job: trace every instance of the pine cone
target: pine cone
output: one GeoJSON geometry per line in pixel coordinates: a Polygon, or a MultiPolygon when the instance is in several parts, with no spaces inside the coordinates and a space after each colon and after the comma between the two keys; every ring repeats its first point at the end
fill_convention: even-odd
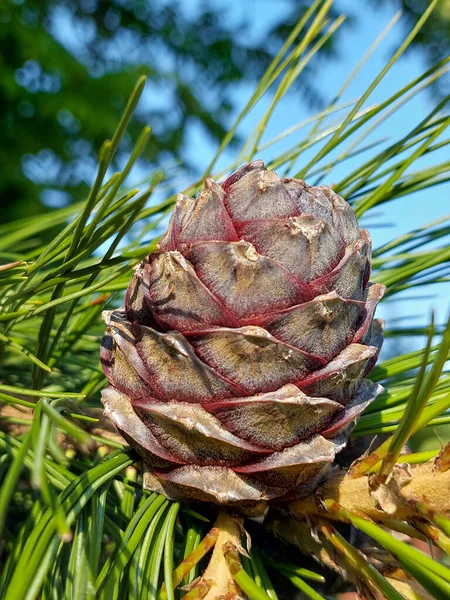
{"type": "Polygon", "coordinates": [[[378,385],[363,378],[375,363],[382,341],[382,322],[373,319],[374,309],[385,291],[382,285],[368,283],[371,261],[371,241],[367,231],[359,228],[354,212],[342,198],[325,186],[311,187],[301,180],[280,178],[257,160],[236,171],[221,184],[207,178],[196,200],[180,194],[168,229],[158,248],[139,264],[127,291],[124,309],[105,313],[107,328],[101,351],[102,365],[110,384],[103,392],[104,408],[127,441],[140,452],[149,471],[146,486],[175,499],[208,501],[238,507],[310,494],[325,476],[357,418],[381,390],[378,385]]]}

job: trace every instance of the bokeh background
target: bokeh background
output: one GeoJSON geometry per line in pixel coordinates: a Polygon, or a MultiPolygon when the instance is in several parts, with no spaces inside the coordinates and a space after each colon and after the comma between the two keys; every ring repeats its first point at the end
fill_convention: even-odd
{"type": "MultiPolygon", "coordinates": [[[[153,137],[129,182],[131,187],[149,180],[157,168],[163,170],[167,178],[153,201],[186,187],[202,174],[221,141],[295,23],[311,2],[305,0],[40,0],[3,0],[0,4],[0,217],[1,223],[42,213],[43,220],[53,210],[83,200],[95,175],[97,153],[103,140],[111,135],[138,75],[145,74],[149,80],[130,128],[118,152],[115,166],[120,168],[144,123],[153,127],[153,137]]],[[[331,13],[347,15],[344,23],[303,72],[297,82],[279,104],[267,126],[262,142],[272,139],[327,106],[366,51],[397,14],[398,19],[345,92],[342,102],[358,99],[428,5],[428,0],[336,0],[331,13]]],[[[400,62],[385,77],[369,99],[371,104],[383,101],[448,53],[450,37],[450,0],[442,0],[400,62]]],[[[450,182],[403,198],[370,215],[363,224],[370,229],[375,247],[401,234],[450,212],[450,182]]],[[[439,322],[445,320],[450,290],[450,283],[426,288],[382,305],[379,313],[390,325],[427,324],[433,306],[439,322]]],[[[450,79],[448,74],[381,125],[367,142],[403,135],[450,91],[450,79]]],[[[250,135],[271,102],[270,93],[260,102],[238,130],[235,139],[217,165],[217,172],[235,162],[240,140],[250,135]]],[[[305,134],[307,127],[260,154],[267,161],[305,134]]],[[[332,185],[362,158],[357,156],[331,172],[324,183],[332,185]]],[[[385,354],[407,351],[397,339],[385,344],[385,354]]],[[[310,159],[313,149],[298,156],[299,167],[310,159]]],[[[420,161],[422,168],[427,166],[426,154],[420,161]]],[[[56,233],[49,229],[49,239],[56,233]]]]}

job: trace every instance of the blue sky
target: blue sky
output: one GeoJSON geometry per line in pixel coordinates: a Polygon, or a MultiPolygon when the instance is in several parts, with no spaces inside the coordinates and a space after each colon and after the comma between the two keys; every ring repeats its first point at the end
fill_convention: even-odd
{"type": "MultiPolygon", "coordinates": [[[[335,3],[344,13],[348,11],[357,19],[356,26],[348,27],[341,39],[339,60],[323,64],[317,75],[317,83],[326,98],[331,98],[379,34],[394,16],[395,12],[390,4],[375,7],[372,3],[341,0],[335,3]]],[[[428,222],[450,213],[450,182],[438,187],[402,198],[377,208],[373,217],[368,217],[367,221],[375,247],[428,222]],[[390,223],[385,227],[370,227],[370,223],[390,223]]],[[[399,318],[409,319],[414,316],[414,321],[425,324],[429,319],[431,308],[436,310],[438,323],[446,318],[449,306],[450,284],[440,284],[427,289],[421,288],[414,300],[383,304],[377,313],[388,321],[399,318]],[[420,301],[417,296],[424,296],[420,301]]],[[[222,1],[216,0],[216,4],[223,6],[224,18],[237,22],[253,14],[250,36],[261,37],[274,20],[278,21],[289,7],[290,3],[282,0],[250,0],[246,3],[235,0],[222,1]]],[[[359,98],[404,38],[406,29],[398,22],[372,56],[345,93],[343,100],[353,100],[359,98]]],[[[426,91],[416,97],[378,128],[371,140],[382,137],[397,139],[404,135],[427,114],[434,105],[433,98],[426,91]]],[[[368,100],[368,105],[383,101],[420,74],[427,68],[420,52],[412,51],[402,58],[385,77],[368,100]]],[[[269,123],[263,140],[269,140],[283,132],[314,113],[294,92],[283,98],[269,123]]],[[[190,145],[200,166],[206,167],[212,154],[211,141],[198,130],[192,129],[190,145]]],[[[243,135],[250,134],[267,108],[270,97],[260,102],[241,128],[243,135]]],[[[360,156],[335,169],[329,179],[323,182],[329,185],[348,173],[349,167],[354,168],[366,156],[360,156]]],[[[234,91],[234,99],[239,108],[243,107],[253,91],[253,85],[239,85],[234,91]]],[[[419,164],[421,168],[449,159],[445,149],[430,158],[422,158],[419,164]]],[[[228,151],[218,165],[224,168],[235,159],[235,151],[228,151]]],[[[313,154],[306,153],[300,157],[299,165],[305,164],[313,154]]],[[[196,1],[186,3],[190,10],[195,11],[196,1]]],[[[281,151],[289,146],[288,142],[276,146],[281,151]]],[[[266,153],[261,158],[269,159],[274,154],[266,153]]],[[[406,320],[405,325],[412,324],[406,320]]]]}

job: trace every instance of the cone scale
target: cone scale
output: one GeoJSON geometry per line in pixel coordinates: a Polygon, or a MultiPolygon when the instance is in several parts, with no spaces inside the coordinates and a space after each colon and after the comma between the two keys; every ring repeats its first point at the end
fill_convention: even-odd
{"type": "Polygon", "coordinates": [[[138,265],[127,291],[124,308],[103,314],[107,328],[102,342],[101,361],[110,385],[101,393],[106,412],[126,440],[140,452],[146,466],[145,486],[176,500],[213,502],[240,509],[308,495],[323,481],[359,415],[377,395],[381,387],[364,378],[376,361],[382,341],[382,323],[372,317],[385,286],[370,283],[371,243],[368,232],[360,228],[351,207],[327,186],[313,187],[298,179],[281,179],[257,160],[239,169],[221,184],[207,178],[196,200],[180,193],[167,231],[154,251],[138,265]]]}

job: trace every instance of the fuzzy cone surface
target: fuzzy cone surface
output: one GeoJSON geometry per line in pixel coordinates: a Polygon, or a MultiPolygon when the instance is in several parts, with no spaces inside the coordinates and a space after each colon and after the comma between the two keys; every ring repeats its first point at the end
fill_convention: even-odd
{"type": "Polygon", "coordinates": [[[106,411],[126,440],[140,452],[147,468],[145,486],[175,499],[208,501],[237,507],[252,506],[310,494],[324,478],[357,418],[380,391],[380,386],[363,378],[375,363],[382,343],[382,323],[372,317],[385,286],[370,283],[371,241],[368,232],[360,228],[351,206],[327,186],[313,187],[298,179],[280,179],[275,172],[266,169],[262,161],[254,161],[235,172],[221,184],[207,178],[196,200],[180,193],[167,231],[158,248],[138,265],[127,291],[124,308],[103,314],[108,327],[101,348],[102,366],[110,384],[101,394],[106,411]]]}

